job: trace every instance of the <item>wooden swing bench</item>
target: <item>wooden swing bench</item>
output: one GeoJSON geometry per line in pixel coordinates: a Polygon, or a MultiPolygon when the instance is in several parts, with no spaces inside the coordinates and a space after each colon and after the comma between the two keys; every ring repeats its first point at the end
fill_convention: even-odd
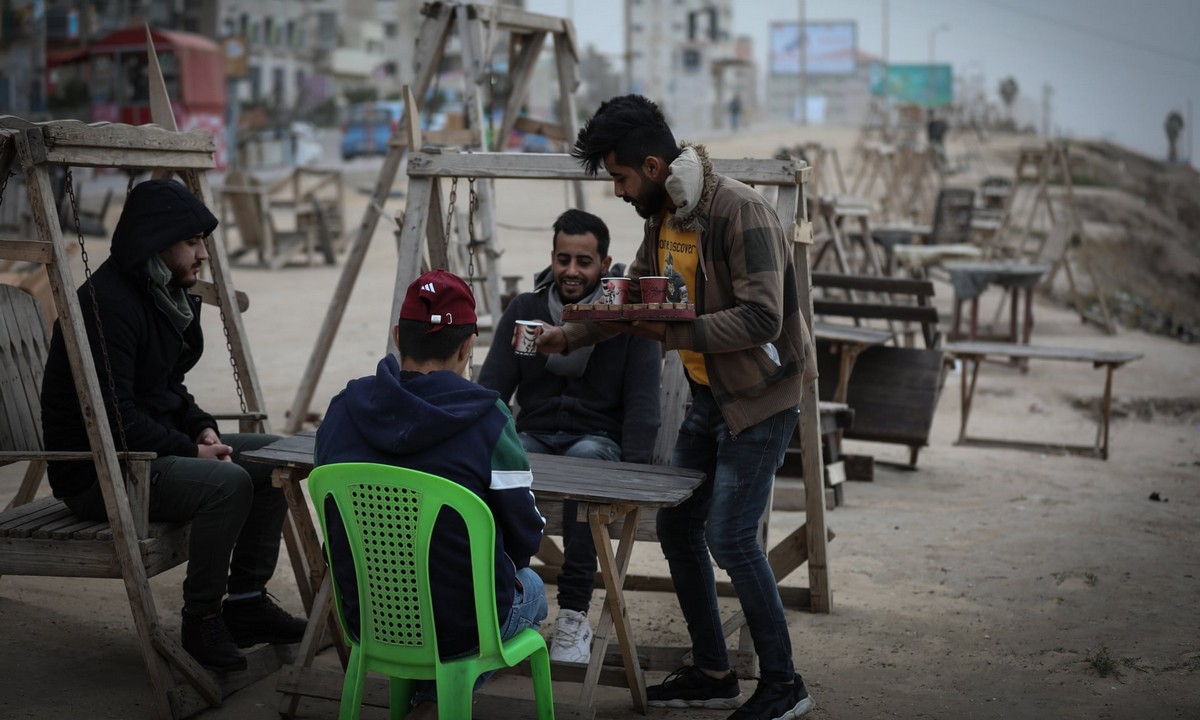
{"type": "MultiPolygon", "coordinates": [[[[288,650],[265,645],[248,652],[249,670],[217,677],[200,666],[163,627],[147,579],[186,561],[189,524],[148,522],[149,468],[153,453],[120,453],[114,442],[67,255],[74,238],[64,237],[47,167],[56,164],[176,172],[193,193],[212,203],[205,172],[213,167],[214,141],[207,133],[180,134],[154,126],[88,125],[75,121],[29,122],[18,118],[0,117],[0,171],[4,176],[16,165],[24,173],[36,239],[0,236],[0,258],[39,263],[46,268],[89,437],[90,452],[46,453],[41,441],[40,388],[48,345],[47,328],[33,299],[15,287],[0,285],[0,464],[30,463],[18,492],[0,516],[0,574],[123,579],[152,691],[151,714],[162,720],[185,717],[220,703],[226,695],[280,667],[288,650]],[[75,518],[61,501],[50,497],[35,500],[47,461],[70,460],[94,462],[109,521],[95,522],[75,518]]],[[[250,423],[260,432],[267,431],[257,379],[245,342],[240,313],[246,298],[234,292],[223,244],[215,237],[209,244],[214,282],[197,285],[196,294],[218,304],[230,339],[231,360],[240,377],[250,423]]]]}
{"type": "Polygon", "coordinates": [[[853,423],[842,432],[844,438],[905,445],[910,449],[909,467],[915,469],[919,450],[928,444],[935,409],[945,377],[937,311],[929,302],[935,292],[931,281],[856,275],[812,273],[813,287],[825,290],[825,297],[813,297],[814,317],[847,319],[857,325],[865,321],[890,321],[904,324],[899,334],[906,337],[905,346],[871,346],[847,358],[848,347],[835,348],[835,343],[817,341],[820,396],[823,401],[845,401],[854,412],[853,423]],[[892,302],[858,302],[834,298],[830,291],[869,293],[888,297],[892,302]],[[922,337],[925,347],[914,347],[913,337],[916,333],[922,337]]]}

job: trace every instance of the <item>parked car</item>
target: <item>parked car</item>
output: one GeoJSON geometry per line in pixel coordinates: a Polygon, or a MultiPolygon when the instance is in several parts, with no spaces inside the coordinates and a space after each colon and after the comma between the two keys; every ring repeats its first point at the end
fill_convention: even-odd
{"type": "MultiPolygon", "coordinates": [[[[355,157],[370,155],[383,155],[387,153],[389,139],[400,129],[404,111],[404,101],[371,101],[351,105],[342,127],[341,144],[341,152],[343,160],[349,160],[355,157]]],[[[445,114],[437,113],[422,118],[421,125],[422,130],[442,130],[445,124],[445,114]]]]}

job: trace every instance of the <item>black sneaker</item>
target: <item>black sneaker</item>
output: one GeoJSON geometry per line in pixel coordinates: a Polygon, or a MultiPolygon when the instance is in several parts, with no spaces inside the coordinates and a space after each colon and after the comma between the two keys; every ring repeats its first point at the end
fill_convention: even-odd
{"type": "Polygon", "coordinates": [[[238,647],[243,648],[262,643],[289,644],[300,642],[306,629],[306,620],[292,616],[276,604],[271,596],[264,592],[254,597],[238,600],[226,600],[223,606],[222,615],[232,637],[238,647]]]}
{"type": "Polygon", "coordinates": [[[685,666],[668,676],[661,684],[647,687],[648,704],[653,707],[727,709],[739,707],[743,699],[735,672],[731,670],[725,677],[718,679],[709,676],[693,666],[685,666]]]}
{"type": "Polygon", "coordinates": [[[801,676],[796,674],[792,684],[771,683],[760,681],[756,690],[750,699],[733,713],[727,720],[793,720],[806,714],[816,705],[808,693],[801,676]]]}
{"type": "Polygon", "coordinates": [[[221,672],[241,671],[247,669],[247,660],[237,648],[221,615],[215,612],[205,616],[197,615],[184,610],[182,615],[181,639],[183,648],[204,667],[221,672]]]}

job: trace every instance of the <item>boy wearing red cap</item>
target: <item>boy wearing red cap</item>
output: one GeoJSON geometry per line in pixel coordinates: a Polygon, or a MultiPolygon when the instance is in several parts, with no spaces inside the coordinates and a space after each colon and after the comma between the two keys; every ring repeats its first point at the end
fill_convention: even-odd
{"type": "MultiPolygon", "coordinates": [[[[528,627],[536,627],[548,616],[544,585],[528,563],[539,547],[545,522],[534,501],[529,459],[518,439],[513,418],[498,394],[463,378],[477,334],[475,298],[463,279],[440,269],[423,274],[408,287],[392,337],[400,353],[399,361],[391,353],[379,361],[375,375],[352,380],[332,401],[316,435],[315,465],[363,461],[388,464],[442,476],[474,491],[489,505],[496,523],[496,601],[502,636],[506,639],[528,627]]],[[[447,658],[472,650],[478,644],[472,603],[470,562],[462,540],[466,532],[459,519],[439,519],[431,545],[430,570],[439,652],[447,658]]],[[[350,552],[336,511],[328,514],[329,551],[332,571],[351,633],[357,635],[360,627],[357,588],[350,552]]],[[[436,699],[431,682],[419,689],[413,705],[436,699]]]]}

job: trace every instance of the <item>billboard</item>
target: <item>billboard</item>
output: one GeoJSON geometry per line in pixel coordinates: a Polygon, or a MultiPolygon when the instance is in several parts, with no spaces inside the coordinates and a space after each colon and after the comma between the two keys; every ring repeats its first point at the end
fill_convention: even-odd
{"type": "Polygon", "coordinates": [[[935,64],[891,65],[886,68],[880,63],[876,63],[871,66],[869,74],[871,95],[884,96],[902,103],[912,103],[930,107],[937,107],[949,104],[953,101],[953,87],[952,64],[935,64]]]}
{"type": "Polygon", "coordinates": [[[799,31],[800,24],[795,21],[777,21],[770,24],[769,51],[769,72],[778,75],[799,75],[801,71],[800,52],[802,41],[806,49],[804,73],[811,75],[840,75],[853,74],[857,68],[857,29],[855,21],[833,21],[805,22],[803,37],[799,31]]]}

